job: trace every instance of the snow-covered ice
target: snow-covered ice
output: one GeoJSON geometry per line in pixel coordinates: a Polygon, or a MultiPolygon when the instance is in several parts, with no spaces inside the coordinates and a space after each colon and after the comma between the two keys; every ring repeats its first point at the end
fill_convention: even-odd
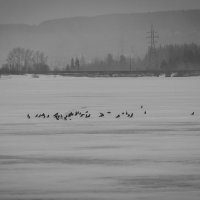
{"type": "Polygon", "coordinates": [[[0,76],[0,199],[4,200],[9,199],[57,199],[88,200],[92,199],[121,200],[137,199],[148,200],[199,200],[200,190],[200,77],[167,78],[163,77],[118,78],[97,78],[50,76],[41,75],[38,79],[26,74],[26,76],[0,76]],[[51,116],[57,112],[65,114],[75,110],[88,111],[93,115],[90,119],[80,118],[74,118],[70,121],[56,120],[51,116]],[[134,118],[121,117],[117,120],[115,116],[123,111],[134,112],[134,118]],[[36,113],[44,113],[50,114],[50,119],[35,118],[36,113]],[[106,113],[108,111],[112,112],[101,119],[98,116],[100,112],[106,113]],[[29,112],[31,119],[25,117],[29,112]],[[192,112],[196,112],[194,116],[190,116],[192,112]],[[144,104],[143,110],[139,107],[144,104]],[[143,115],[146,109],[147,114],[143,115]]]}

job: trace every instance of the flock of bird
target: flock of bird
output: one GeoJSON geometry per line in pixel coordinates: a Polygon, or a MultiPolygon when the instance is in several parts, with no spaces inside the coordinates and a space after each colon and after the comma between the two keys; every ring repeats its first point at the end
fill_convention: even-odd
{"type": "MultiPolygon", "coordinates": [[[[71,120],[76,117],[83,118],[91,118],[92,116],[92,114],[87,111],[83,112],[79,111],[72,112],[72,111],[64,115],[58,112],[54,114],[53,113],[53,118],[57,120],[71,120]]],[[[132,112],[130,113],[127,111],[120,113],[116,115],[113,117],[117,119],[123,117],[132,118],[134,117],[134,113],[132,112]]],[[[38,114],[37,114],[34,116],[32,118],[30,114],[27,114],[27,118],[29,119],[34,118],[50,118],[50,116],[49,114],[42,113],[38,114]]],[[[110,115],[113,113],[110,111],[108,111],[104,113],[102,112],[99,113],[98,118],[102,118],[108,115],[110,115]]],[[[147,113],[147,111],[145,110],[143,105],[141,105],[140,108],[143,112],[144,115],[148,114],[147,113]]],[[[193,115],[196,113],[192,112],[190,115],[194,116],[193,115]]]]}
{"type": "MultiPolygon", "coordinates": [[[[52,116],[54,119],[59,120],[71,120],[76,117],[83,118],[91,118],[92,116],[92,114],[87,111],[83,112],[79,111],[74,111],[76,112],[70,112],[64,115],[58,112],[52,115],[54,116],[52,116]]],[[[122,117],[124,117],[122,116],[129,118],[133,118],[135,113],[126,111],[113,116],[117,119],[122,117]]],[[[31,115],[29,114],[27,114],[27,118],[29,119],[34,118],[50,118],[51,116],[49,114],[41,113],[39,114],[37,114],[31,117],[31,115]]],[[[110,115],[113,113],[110,111],[106,111],[108,112],[101,112],[98,114],[98,118],[102,118],[108,116],[106,115],[110,115]]],[[[144,108],[142,104],[140,108],[143,110],[144,115],[148,114],[147,113],[147,111],[142,109],[144,108]]]]}

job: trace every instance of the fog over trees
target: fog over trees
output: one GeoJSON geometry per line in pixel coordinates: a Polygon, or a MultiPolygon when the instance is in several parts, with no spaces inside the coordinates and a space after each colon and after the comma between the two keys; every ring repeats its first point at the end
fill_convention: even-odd
{"type": "Polygon", "coordinates": [[[91,17],[76,17],[51,20],[42,22],[41,24],[32,26],[19,24],[11,25],[0,25],[0,74],[16,74],[33,73],[66,72],[103,71],[122,71],[126,72],[133,71],[157,71],[200,70],[200,47],[199,40],[200,24],[199,20],[200,14],[200,10],[187,10],[185,11],[171,11],[147,13],[123,14],[116,14],[91,17]],[[151,33],[152,39],[156,40],[154,45],[150,45],[154,49],[148,47],[150,40],[148,33],[151,33]],[[149,32],[151,25],[156,27],[149,32]],[[159,33],[159,38],[155,36],[159,33]],[[35,49],[42,50],[37,52],[35,49]]]}
{"type": "MultiPolygon", "coordinates": [[[[188,71],[193,70],[200,70],[200,45],[192,43],[193,44],[173,45],[168,45],[157,47],[153,58],[153,66],[150,60],[151,58],[149,49],[146,54],[143,58],[138,57],[136,58],[129,56],[121,55],[117,57],[109,53],[104,59],[95,58],[90,62],[86,62],[83,56],[79,58],[77,57],[71,59],[70,63],[65,66],[60,70],[57,65],[53,70],[57,72],[73,72],[96,71],[156,71],[154,70],[163,71],[179,71],[184,70],[188,71]]],[[[7,61],[1,68],[0,72],[3,74],[12,74],[35,73],[47,73],[51,71],[49,66],[47,64],[47,56],[42,52],[18,47],[10,51],[7,57],[7,61]]]]}
{"type": "Polygon", "coordinates": [[[148,50],[144,58],[121,55],[115,58],[112,54],[108,54],[104,59],[95,58],[89,63],[84,62],[83,64],[79,66],[79,61],[77,57],[75,62],[73,58],[71,60],[71,65],[67,65],[64,70],[69,71],[127,71],[141,71],[158,70],[162,71],[193,70],[200,70],[200,45],[192,43],[193,44],[173,45],[168,45],[157,47],[155,50],[153,65],[150,62],[150,50],[148,50]]]}

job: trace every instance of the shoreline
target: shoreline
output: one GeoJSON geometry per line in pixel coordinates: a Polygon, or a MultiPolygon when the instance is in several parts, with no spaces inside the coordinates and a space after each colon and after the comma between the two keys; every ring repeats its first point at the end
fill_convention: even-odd
{"type": "MultiPolygon", "coordinates": [[[[194,76],[192,77],[199,76],[200,76],[200,70],[192,70],[170,71],[153,70],[151,71],[53,71],[46,73],[40,73],[32,74],[33,76],[33,78],[38,78],[39,75],[56,75],[72,77],[161,77],[159,76],[168,77],[189,77],[194,76]]],[[[25,75],[27,74],[32,75],[28,73],[20,73],[18,74],[0,74],[0,77],[4,75],[4,76],[11,75],[25,75]]]]}

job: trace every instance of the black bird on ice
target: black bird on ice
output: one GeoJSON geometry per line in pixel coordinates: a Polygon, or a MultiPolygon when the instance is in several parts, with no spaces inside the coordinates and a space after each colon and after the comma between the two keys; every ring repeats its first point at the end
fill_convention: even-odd
{"type": "Polygon", "coordinates": [[[105,115],[102,113],[100,113],[99,117],[103,117],[105,115]]]}
{"type": "Polygon", "coordinates": [[[30,119],[30,115],[28,114],[27,113],[27,118],[30,119]]]}
{"type": "Polygon", "coordinates": [[[120,115],[117,115],[116,118],[120,118],[120,115]]]}

